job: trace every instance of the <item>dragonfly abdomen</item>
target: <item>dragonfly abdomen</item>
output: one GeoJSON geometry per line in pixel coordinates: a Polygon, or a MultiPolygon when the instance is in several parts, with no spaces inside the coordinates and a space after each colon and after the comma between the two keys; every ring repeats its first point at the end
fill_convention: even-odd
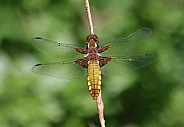
{"type": "Polygon", "coordinates": [[[91,60],[88,65],[88,83],[89,91],[94,100],[95,100],[97,99],[101,89],[101,73],[99,64],[97,60],[91,60]]]}

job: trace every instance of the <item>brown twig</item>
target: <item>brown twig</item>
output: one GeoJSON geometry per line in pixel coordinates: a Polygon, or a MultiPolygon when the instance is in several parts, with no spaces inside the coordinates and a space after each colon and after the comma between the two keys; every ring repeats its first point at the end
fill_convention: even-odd
{"type": "MultiPolygon", "coordinates": [[[[102,100],[101,91],[100,92],[100,93],[96,101],[98,113],[99,114],[99,118],[101,125],[101,127],[105,127],[105,123],[103,111],[104,111],[104,105],[102,100]]],[[[93,26],[91,14],[90,9],[89,2],[90,1],[86,0],[86,8],[88,19],[90,31],[91,34],[94,34],[93,26]]]]}
{"type": "Polygon", "coordinates": [[[90,1],[86,0],[86,8],[88,19],[90,31],[91,34],[94,34],[94,32],[92,20],[90,9],[89,2],[90,1]]]}
{"type": "Polygon", "coordinates": [[[102,100],[101,91],[96,101],[97,105],[98,112],[101,125],[101,127],[105,127],[105,123],[103,111],[104,111],[104,105],[102,100]]]}

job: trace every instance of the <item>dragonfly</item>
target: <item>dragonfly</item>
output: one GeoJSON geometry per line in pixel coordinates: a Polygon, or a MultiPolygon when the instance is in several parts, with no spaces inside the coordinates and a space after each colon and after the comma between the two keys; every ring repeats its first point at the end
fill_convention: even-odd
{"type": "Polygon", "coordinates": [[[71,79],[80,78],[87,75],[87,80],[89,91],[93,99],[95,100],[98,98],[101,88],[101,75],[113,76],[122,75],[133,71],[146,66],[155,62],[156,58],[150,54],[139,54],[133,55],[123,56],[123,54],[132,49],[149,37],[152,32],[152,30],[148,28],[143,28],[126,37],[118,39],[119,40],[112,41],[101,46],[99,44],[98,36],[94,34],[91,34],[86,37],[85,48],[78,47],[71,44],[61,43],[43,38],[39,37],[33,38],[31,42],[36,48],[45,53],[52,56],[57,57],[64,60],[53,62],[37,64],[32,67],[32,72],[48,76],[55,77],[63,79],[71,79]]]}

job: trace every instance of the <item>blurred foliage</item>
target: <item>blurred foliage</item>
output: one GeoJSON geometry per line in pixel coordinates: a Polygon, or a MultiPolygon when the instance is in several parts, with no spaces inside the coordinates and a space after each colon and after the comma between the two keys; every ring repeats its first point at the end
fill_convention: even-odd
{"type": "MultiPolygon", "coordinates": [[[[86,78],[75,80],[65,80],[33,74],[30,67],[39,62],[52,61],[52,58],[40,52],[30,44],[30,39],[36,36],[44,37],[56,41],[68,43],[72,43],[79,46],[84,47],[85,38],[89,33],[84,0],[14,0],[1,0],[0,9],[0,106],[0,126],[7,127],[84,127],[89,126],[91,127],[100,126],[96,106],[96,102],[92,100],[87,88],[86,78]]],[[[102,77],[102,93],[105,106],[105,117],[107,127],[180,127],[184,126],[184,85],[184,43],[184,1],[182,0],[128,0],[113,0],[109,1],[105,0],[98,1],[96,0],[90,1],[95,31],[100,39],[100,43],[104,43],[118,38],[126,36],[141,28],[147,27],[153,30],[152,36],[136,48],[136,53],[151,53],[158,59],[155,63],[149,66],[127,75],[115,77],[102,77]]]]}

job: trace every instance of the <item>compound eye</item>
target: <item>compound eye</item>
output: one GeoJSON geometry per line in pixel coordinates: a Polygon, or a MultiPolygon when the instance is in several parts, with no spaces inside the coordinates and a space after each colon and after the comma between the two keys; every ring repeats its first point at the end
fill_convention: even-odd
{"type": "Polygon", "coordinates": [[[86,40],[88,43],[91,39],[91,36],[89,34],[86,38],[86,40]]]}
{"type": "Polygon", "coordinates": [[[94,35],[93,38],[96,43],[98,40],[98,36],[94,35]]]}
{"type": "Polygon", "coordinates": [[[89,42],[91,40],[95,40],[93,41],[98,42],[98,37],[95,35],[91,34],[86,37],[86,41],[89,42]]]}

